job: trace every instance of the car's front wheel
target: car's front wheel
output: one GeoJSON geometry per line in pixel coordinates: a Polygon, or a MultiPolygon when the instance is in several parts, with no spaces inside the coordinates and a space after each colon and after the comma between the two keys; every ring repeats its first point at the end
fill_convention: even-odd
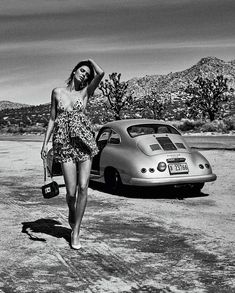
{"type": "Polygon", "coordinates": [[[122,185],[121,179],[119,174],[117,170],[114,168],[109,167],[105,169],[104,176],[106,186],[108,190],[109,191],[113,193],[117,193],[120,189],[122,185]]]}

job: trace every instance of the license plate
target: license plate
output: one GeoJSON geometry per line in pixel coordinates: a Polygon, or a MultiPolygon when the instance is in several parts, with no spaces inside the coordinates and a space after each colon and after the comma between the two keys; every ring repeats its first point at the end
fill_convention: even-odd
{"type": "Polygon", "coordinates": [[[188,168],[187,163],[172,163],[168,164],[168,166],[170,174],[185,174],[189,172],[188,168]]]}

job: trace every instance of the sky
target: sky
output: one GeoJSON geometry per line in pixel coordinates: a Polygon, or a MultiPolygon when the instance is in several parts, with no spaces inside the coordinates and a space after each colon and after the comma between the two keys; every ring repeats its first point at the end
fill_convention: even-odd
{"type": "Polygon", "coordinates": [[[186,69],[197,63],[203,57],[213,56],[228,61],[235,59],[235,0],[86,0],[0,0],[0,100],[4,100],[35,105],[49,102],[52,89],[56,87],[65,86],[65,82],[74,66],[81,60],[92,58],[104,69],[106,79],[111,72],[120,72],[123,81],[136,77],[155,74],[165,74],[186,69]]]}

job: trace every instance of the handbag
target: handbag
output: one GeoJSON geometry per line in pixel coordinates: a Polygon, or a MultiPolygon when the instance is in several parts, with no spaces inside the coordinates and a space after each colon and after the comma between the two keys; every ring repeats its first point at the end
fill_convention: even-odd
{"type": "Polygon", "coordinates": [[[42,189],[42,193],[43,197],[47,199],[52,198],[58,195],[59,195],[59,186],[57,182],[52,180],[54,179],[53,178],[49,172],[50,179],[51,177],[51,182],[49,183],[47,183],[47,169],[46,160],[47,159],[43,160],[44,174],[44,185],[40,188],[42,189]]]}

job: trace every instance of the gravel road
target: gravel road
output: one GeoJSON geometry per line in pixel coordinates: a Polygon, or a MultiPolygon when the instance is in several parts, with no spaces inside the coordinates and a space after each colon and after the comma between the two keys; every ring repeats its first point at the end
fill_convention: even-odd
{"type": "MultiPolygon", "coordinates": [[[[210,162],[218,178],[215,182],[207,183],[200,194],[192,194],[176,190],[172,192],[162,189],[126,189],[119,196],[106,193],[102,185],[92,184],[89,189],[89,200],[82,227],[82,249],[78,251],[71,250],[69,243],[71,231],[67,223],[67,210],[65,200],[65,187],[60,188],[60,194],[57,198],[46,200],[42,198],[40,187],[43,183],[42,168],[39,154],[41,143],[29,141],[0,141],[0,221],[1,244],[0,257],[0,292],[8,293],[19,292],[25,293],[38,292],[98,292],[104,293],[119,292],[125,293],[146,292],[235,292],[234,244],[235,240],[234,228],[235,152],[226,150],[202,150],[203,154],[210,162]]],[[[55,178],[59,183],[63,183],[62,178],[55,178]]]]}

